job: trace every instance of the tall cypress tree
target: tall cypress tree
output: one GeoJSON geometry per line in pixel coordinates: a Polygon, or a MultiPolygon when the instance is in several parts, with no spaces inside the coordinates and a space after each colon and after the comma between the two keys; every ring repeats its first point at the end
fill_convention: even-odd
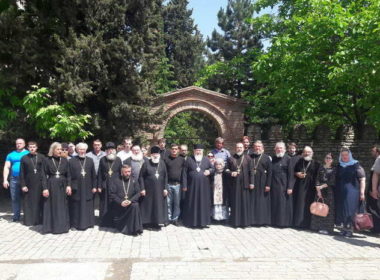
{"type": "Polygon", "coordinates": [[[262,47],[260,40],[261,37],[248,20],[252,18],[254,13],[254,8],[250,0],[229,0],[226,9],[221,8],[218,14],[218,24],[223,33],[214,30],[211,37],[207,41],[207,45],[211,51],[209,58],[209,65],[204,69],[198,82],[199,85],[236,97],[241,97],[249,93],[258,89],[251,67],[252,63],[257,57],[262,47]]]}
{"type": "Polygon", "coordinates": [[[193,85],[203,64],[203,59],[202,54],[204,53],[205,47],[200,33],[192,18],[192,10],[188,9],[188,0],[170,0],[166,5],[163,10],[165,41],[165,49],[169,64],[173,66],[174,78],[179,88],[193,85]]]}

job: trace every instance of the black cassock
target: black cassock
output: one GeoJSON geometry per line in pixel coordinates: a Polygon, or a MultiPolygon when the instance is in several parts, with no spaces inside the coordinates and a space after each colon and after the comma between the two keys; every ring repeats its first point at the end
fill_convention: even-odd
{"type": "Polygon", "coordinates": [[[41,154],[35,154],[37,155],[28,154],[22,157],[20,164],[20,184],[21,188],[26,187],[28,188],[28,192],[23,192],[23,203],[24,221],[24,225],[31,226],[41,224],[42,220],[42,178],[42,167],[43,161],[45,157],[41,154]]]}
{"type": "Polygon", "coordinates": [[[187,158],[182,171],[182,188],[187,188],[184,204],[183,215],[183,224],[188,227],[205,227],[210,224],[211,196],[210,176],[213,174],[213,167],[209,160],[204,156],[200,162],[197,162],[193,156],[187,158]],[[203,174],[205,170],[209,170],[211,173],[208,177],[203,174]]]}
{"type": "Polygon", "coordinates": [[[115,226],[121,233],[129,235],[134,235],[140,233],[142,233],[143,229],[141,216],[140,209],[138,201],[140,196],[140,187],[137,181],[131,178],[129,179],[124,179],[124,186],[121,176],[116,176],[111,179],[110,184],[110,198],[114,205],[114,222],[115,226]],[[126,198],[126,194],[128,199],[132,203],[126,207],[121,206],[121,204],[126,198]]]}
{"type": "Polygon", "coordinates": [[[69,186],[71,179],[68,160],[65,158],[48,157],[43,160],[42,177],[42,182],[43,190],[49,190],[49,197],[43,199],[43,222],[42,233],[54,233],[56,234],[68,232],[70,228],[69,212],[68,205],[68,199],[66,193],[66,187],[69,186]]]}
{"type": "Polygon", "coordinates": [[[313,160],[310,161],[306,161],[301,157],[296,164],[294,170],[295,173],[300,172],[306,172],[306,177],[302,179],[296,178],[293,190],[293,226],[301,228],[309,228],[311,220],[310,205],[314,200],[316,192],[315,185],[316,187],[316,180],[320,164],[313,160]]]}
{"type": "Polygon", "coordinates": [[[95,223],[93,194],[92,189],[97,187],[96,173],[93,160],[88,157],[82,158],[74,157],[70,159],[69,163],[71,178],[71,182],[72,194],[70,198],[70,218],[71,226],[80,230],[84,230],[90,227],[93,227],[95,223]]]}
{"type": "Polygon", "coordinates": [[[168,182],[166,166],[164,161],[160,159],[159,163],[153,163],[151,159],[146,161],[145,161],[141,168],[140,173],[140,177],[139,181],[141,190],[146,190],[146,195],[141,198],[140,203],[140,207],[142,219],[143,224],[150,224],[154,225],[165,224],[168,222],[168,217],[167,200],[163,193],[164,190],[167,190],[167,182],[168,182]],[[156,175],[156,174],[158,174],[158,179],[156,175]]]}
{"type": "Polygon", "coordinates": [[[292,222],[292,214],[293,205],[292,196],[287,194],[289,183],[289,166],[291,158],[286,154],[282,157],[272,156],[272,171],[271,194],[271,213],[272,219],[271,221],[273,226],[284,227],[291,226],[292,222]]]}
{"type": "Polygon", "coordinates": [[[257,155],[259,154],[251,154],[253,168],[254,184],[255,187],[251,193],[251,204],[253,208],[253,218],[251,222],[252,225],[269,225],[271,222],[271,209],[270,192],[265,192],[265,186],[271,186],[272,168],[271,160],[269,156],[265,154],[257,155]]]}
{"type": "Polygon", "coordinates": [[[107,160],[107,156],[100,158],[98,173],[97,176],[98,176],[97,181],[97,187],[101,189],[100,197],[99,210],[100,226],[107,227],[113,227],[113,221],[112,204],[109,197],[109,186],[111,178],[115,176],[117,177],[120,176],[121,169],[122,163],[120,158],[116,157],[114,161],[107,160]]]}
{"type": "Polygon", "coordinates": [[[252,190],[249,189],[249,185],[252,184],[252,186],[254,181],[253,172],[253,167],[252,162],[249,155],[245,154],[240,156],[236,154],[227,160],[227,167],[230,173],[240,170],[239,174],[236,178],[231,176],[229,189],[230,205],[231,209],[230,220],[230,224],[234,227],[246,227],[250,225],[252,220],[252,215],[253,211],[251,205],[250,197],[252,190]]]}

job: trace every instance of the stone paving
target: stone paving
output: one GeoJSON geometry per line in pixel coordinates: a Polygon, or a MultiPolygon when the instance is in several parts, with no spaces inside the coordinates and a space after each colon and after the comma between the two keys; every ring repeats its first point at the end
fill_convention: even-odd
{"type": "Polygon", "coordinates": [[[326,236],[307,231],[300,231],[293,229],[278,229],[269,227],[236,229],[221,225],[213,225],[203,230],[182,227],[168,226],[159,231],[144,231],[143,235],[136,237],[125,236],[110,229],[96,227],[85,231],[71,231],[63,235],[40,234],[41,226],[27,228],[20,223],[10,222],[10,213],[2,211],[0,215],[0,279],[134,279],[299,279],[380,279],[380,236],[356,234],[354,238],[348,239],[337,235],[326,236]]]}

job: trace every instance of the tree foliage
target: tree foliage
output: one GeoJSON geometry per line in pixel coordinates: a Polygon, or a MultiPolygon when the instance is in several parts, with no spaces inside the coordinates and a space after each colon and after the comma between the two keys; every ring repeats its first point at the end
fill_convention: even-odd
{"type": "Polygon", "coordinates": [[[218,14],[218,24],[223,33],[214,30],[211,37],[207,41],[207,45],[211,51],[209,58],[209,65],[202,70],[197,85],[236,97],[241,97],[248,93],[251,93],[257,90],[257,85],[251,65],[256,59],[262,47],[260,34],[255,30],[253,25],[248,21],[253,17],[254,11],[254,7],[250,0],[229,0],[226,9],[221,8],[218,14]]]}
{"type": "MultiPolygon", "coordinates": [[[[252,21],[253,25],[259,26],[268,34],[272,35],[272,44],[267,53],[263,53],[257,62],[253,64],[256,76],[264,86],[262,91],[266,98],[265,103],[275,105],[267,108],[277,115],[282,123],[317,122],[330,121],[337,124],[348,123],[354,126],[360,134],[364,124],[371,123],[380,126],[379,120],[380,90],[380,50],[379,46],[380,30],[380,2],[376,0],[370,1],[307,0],[295,0],[283,10],[292,11],[273,18],[267,15],[252,21]]],[[[266,6],[269,2],[273,5],[277,1],[262,1],[266,6]]]]}
{"type": "Polygon", "coordinates": [[[28,115],[28,119],[35,124],[36,131],[38,132],[41,137],[44,137],[56,139],[60,139],[66,141],[74,141],[78,139],[85,140],[93,134],[84,128],[90,123],[91,115],[76,114],[73,104],[68,103],[58,104],[54,99],[50,92],[47,88],[38,88],[37,86],[33,86],[33,90],[27,92],[27,94],[23,100],[23,105],[28,115]]]}

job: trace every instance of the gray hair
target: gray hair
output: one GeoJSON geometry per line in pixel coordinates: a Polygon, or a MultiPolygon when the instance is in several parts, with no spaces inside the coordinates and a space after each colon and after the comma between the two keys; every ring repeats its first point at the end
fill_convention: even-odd
{"type": "Polygon", "coordinates": [[[283,141],[280,141],[275,144],[275,149],[277,146],[281,146],[285,149],[286,149],[286,145],[285,144],[283,141]]]}
{"type": "Polygon", "coordinates": [[[214,163],[214,167],[216,164],[221,164],[224,169],[225,165],[225,161],[221,158],[216,158],[214,163]]]}
{"type": "Polygon", "coordinates": [[[79,143],[75,145],[76,149],[84,148],[86,151],[88,149],[88,145],[86,143],[82,142],[79,143]]]}
{"type": "Polygon", "coordinates": [[[49,157],[53,156],[54,152],[54,150],[58,149],[57,148],[62,146],[61,143],[57,142],[53,142],[50,146],[48,154],[48,156],[51,156],[49,157]]]}
{"type": "Polygon", "coordinates": [[[215,140],[215,142],[224,143],[224,139],[221,137],[217,137],[215,140]]]}

